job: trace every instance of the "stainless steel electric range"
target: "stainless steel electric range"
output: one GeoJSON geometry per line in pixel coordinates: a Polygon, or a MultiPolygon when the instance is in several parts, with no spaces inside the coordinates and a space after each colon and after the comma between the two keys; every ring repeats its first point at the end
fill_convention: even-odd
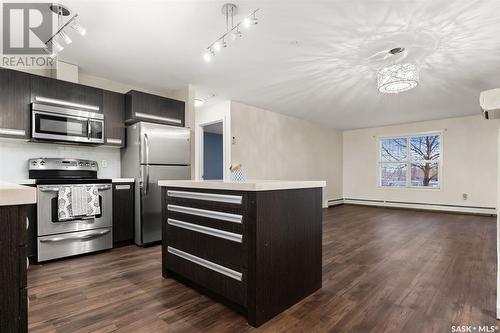
{"type": "Polygon", "coordinates": [[[35,179],[37,190],[37,258],[39,262],[112,248],[112,188],[111,179],[97,179],[98,165],[96,161],[58,158],[37,158],[29,160],[29,179],[35,179]],[[59,220],[58,213],[58,200],[59,190],[63,187],[82,185],[93,185],[97,187],[101,213],[94,216],[79,217],[71,219],[59,220]]]}

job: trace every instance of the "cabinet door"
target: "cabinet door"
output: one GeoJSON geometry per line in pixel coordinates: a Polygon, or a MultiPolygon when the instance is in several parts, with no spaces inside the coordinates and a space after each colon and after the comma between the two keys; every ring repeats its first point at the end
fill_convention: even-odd
{"type": "Polygon", "coordinates": [[[30,138],[30,75],[25,73],[8,69],[0,68],[0,136],[5,137],[30,138]]]}
{"type": "Polygon", "coordinates": [[[121,147],[124,147],[125,143],[125,95],[111,91],[103,90],[103,111],[105,118],[105,144],[121,147]]]}
{"type": "Polygon", "coordinates": [[[185,110],[185,102],[163,97],[136,91],[128,91],[126,99],[126,118],[127,122],[142,121],[160,123],[177,126],[184,126],[185,110]]]}
{"type": "Polygon", "coordinates": [[[21,307],[20,296],[20,291],[22,287],[22,273],[20,266],[21,253],[23,248],[20,234],[22,230],[20,223],[21,206],[5,206],[0,208],[0,247],[0,283],[0,332],[21,332],[19,324],[19,311],[21,307]]]}
{"type": "Polygon", "coordinates": [[[31,101],[35,101],[35,96],[57,99],[69,102],[88,105],[97,106],[99,107],[99,111],[93,111],[96,112],[102,112],[102,90],[97,88],[87,86],[70,82],[34,75],[32,75],[31,84],[31,101]]]}
{"type": "Polygon", "coordinates": [[[113,185],[113,242],[116,247],[124,244],[132,243],[134,239],[134,183],[117,183],[113,185]]]}

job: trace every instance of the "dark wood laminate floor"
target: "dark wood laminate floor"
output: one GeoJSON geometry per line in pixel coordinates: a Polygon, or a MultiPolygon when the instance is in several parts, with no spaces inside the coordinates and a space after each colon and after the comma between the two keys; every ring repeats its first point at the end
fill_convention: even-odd
{"type": "Polygon", "coordinates": [[[451,325],[485,324],[498,325],[495,318],[496,272],[496,218],[487,217],[352,206],[345,205],[324,210],[323,241],[323,288],[256,330],[247,325],[245,318],[189,288],[171,279],[166,280],[161,277],[161,250],[159,246],[146,249],[130,246],[94,255],[50,263],[30,268],[28,276],[30,306],[29,313],[29,332],[242,332],[246,331],[285,332],[451,332],[451,325]]]}

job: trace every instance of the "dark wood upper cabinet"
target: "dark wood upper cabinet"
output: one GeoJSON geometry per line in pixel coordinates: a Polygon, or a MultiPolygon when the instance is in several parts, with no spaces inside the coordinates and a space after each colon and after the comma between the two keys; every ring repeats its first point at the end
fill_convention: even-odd
{"type": "Polygon", "coordinates": [[[92,87],[66,81],[35,75],[31,75],[31,101],[35,102],[35,97],[37,96],[62,100],[69,102],[88,105],[97,106],[99,107],[100,112],[102,112],[103,97],[103,93],[102,89],[92,87]]]}
{"type": "Polygon", "coordinates": [[[105,144],[115,146],[124,147],[125,143],[125,95],[120,93],[104,90],[103,91],[103,111],[105,118],[105,144]]]}
{"type": "Polygon", "coordinates": [[[8,69],[0,68],[0,136],[5,137],[30,138],[30,75],[26,73],[8,69]]]}
{"type": "Polygon", "coordinates": [[[185,123],[185,102],[163,97],[132,90],[126,94],[126,122],[131,123],[139,121],[143,121],[159,123],[183,127],[185,123]]]}

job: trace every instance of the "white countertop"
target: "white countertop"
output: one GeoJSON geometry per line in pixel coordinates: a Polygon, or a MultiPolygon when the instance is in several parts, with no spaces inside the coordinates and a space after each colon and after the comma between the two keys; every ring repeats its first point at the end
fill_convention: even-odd
{"type": "Polygon", "coordinates": [[[36,188],[32,187],[15,184],[2,181],[0,181],[0,206],[22,205],[27,204],[32,204],[36,203],[36,188]]]}
{"type": "Polygon", "coordinates": [[[248,180],[243,182],[221,181],[186,180],[161,180],[158,182],[159,186],[172,187],[197,188],[204,189],[232,190],[241,191],[258,191],[281,190],[290,189],[309,188],[326,187],[326,181],[291,181],[269,180],[248,180]]]}
{"type": "Polygon", "coordinates": [[[113,178],[112,181],[112,183],[134,183],[135,181],[135,179],[133,178],[113,178]]]}

